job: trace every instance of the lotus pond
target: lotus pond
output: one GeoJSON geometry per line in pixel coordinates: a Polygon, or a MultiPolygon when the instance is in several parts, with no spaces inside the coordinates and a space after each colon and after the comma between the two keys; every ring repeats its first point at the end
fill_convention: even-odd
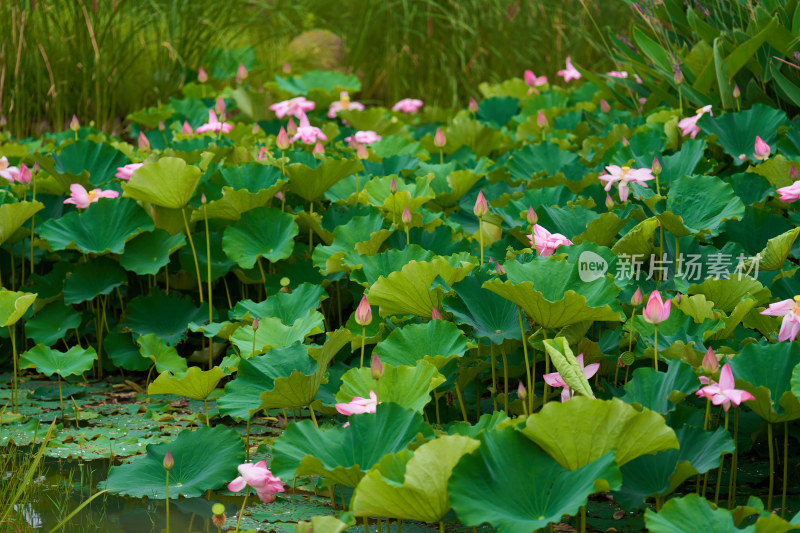
{"type": "MultiPolygon", "coordinates": [[[[647,112],[617,105],[597,76],[557,85],[531,75],[479,88],[480,97],[463,109],[439,109],[408,98],[390,109],[356,102],[359,79],[335,72],[312,71],[251,88],[244,75],[228,84],[188,82],[180,99],[130,115],[125,136],[112,136],[74,120],[70,129],[27,140],[1,136],[0,187],[0,524],[10,531],[445,531],[530,531],[775,532],[800,528],[797,447],[800,412],[800,321],[796,198],[800,157],[800,121],[764,103],[736,111],[658,107],[647,112]]],[[[610,75],[607,83],[632,84],[633,80],[610,75]]]]}

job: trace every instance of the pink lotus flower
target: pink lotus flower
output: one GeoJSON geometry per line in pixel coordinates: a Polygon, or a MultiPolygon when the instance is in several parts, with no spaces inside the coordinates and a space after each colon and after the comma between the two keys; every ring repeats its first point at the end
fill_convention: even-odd
{"type": "Polygon", "coordinates": [[[625,71],[610,71],[606,73],[607,76],[619,78],[623,79],[628,78],[628,73],[625,71]]]}
{"type": "Polygon", "coordinates": [[[766,142],[762,140],[760,136],[756,136],[754,148],[754,155],[755,159],[762,161],[768,159],[771,151],[770,146],[766,142]]]}
{"type": "Polygon", "coordinates": [[[524,73],[524,78],[525,84],[532,88],[533,88],[547,84],[547,76],[541,76],[537,77],[531,70],[526,70],[524,73]]]}
{"type": "Polygon", "coordinates": [[[226,105],[224,100],[222,97],[218,97],[215,102],[215,105],[214,110],[217,114],[222,115],[224,115],[226,111],[226,105]]]}
{"type": "Polygon", "coordinates": [[[206,123],[198,127],[195,131],[197,134],[209,132],[217,132],[228,133],[233,129],[233,125],[229,123],[219,121],[214,110],[209,110],[209,121],[206,123]]]}
{"type": "Polygon", "coordinates": [[[235,82],[240,83],[246,79],[248,75],[248,72],[245,66],[241,63],[238,66],[236,75],[235,76],[235,82]]]}
{"type": "Polygon", "coordinates": [[[300,139],[305,144],[313,144],[319,140],[327,141],[327,138],[320,128],[311,126],[307,117],[304,113],[300,118],[300,124],[297,129],[297,133],[293,136],[292,141],[293,143],[300,139]]]}
{"type": "Polygon", "coordinates": [[[231,492],[238,492],[249,486],[255,489],[259,499],[266,503],[274,502],[275,494],[285,492],[285,488],[283,483],[279,477],[273,475],[266,465],[266,461],[263,460],[257,463],[245,463],[238,466],[239,477],[230,482],[227,487],[231,492]]]}
{"type": "Polygon", "coordinates": [[[340,93],[340,100],[332,102],[329,107],[328,113],[328,117],[332,119],[336,117],[339,111],[344,110],[364,111],[365,106],[359,102],[351,101],[347,92],[344,91],[340,93]]]}
{"type": "Polygon", "coordinates": [[[682,131],[682,135],[685,136],[689,135],[693,140],[700,131],[699,127],[697,125],[698,120],[706,113],[708,113],[713,116],[712,107],[711,105],[706,105],[696,111],[694,116],[681,119],[677,125],[682,131]]]}
{"type": "Polygon", "coordinates": [[[786,203],[790,203],[800,199],[800,181],[795,181],[792,185],[785,187],[780,188],[776,191],[780,196],[780,200],[786,203]]]}
{"type": "Polygon", "coordinates": [[[392,107],[392,111],[399,111],[405,113],[414,113],[418,111],[423,105],[423,101],[418,99],[413,99],[407,98],[399,101],[392,107]]]}
{"type": "Polygon", "coordinates": [[[135,171],[142,167],[145,163],[130,163],[132,164],[125,165],[121,167],[118,167],[115,176],[116,177],[122,180],[127,181],[129,180],[135,171]]]}
{"type": "Polygon", "coordinates": [[[203,68],[202,66],[198,68],[197,78],[198,82],[203,83],[207,81],[208,80],[208,76],[206,72],[203,68]]]}
{"type": "Polygon", "coordinates": [[[62,203],[67,204],[74,204],[77,208],[82,209],[88,208],[90,204],[96,202],[101,198],[115,198],[119,196],[119,192],[111,190],[102,190],[97,188],[87,192],[85,188],[79,184],[72,184],[70,187],[71,194],[69,198],[62,203]]]}
{"type": "Polygon", "coordinates": [[[280,119],[286,116],[293,116],[299,119],[308,112],[315,108],[315,103],[301,96],[277,103],[270,106],[269,108],[275,112],[276,116],[280,119]]]}
{"type": "Polygon", "coordinates": [[[183,126],[181,132],[184,135],[191,135],[193,134],[193,130],[188,122],[189,121],[184,121],[183,126]]]}
{"type": "MultiPolygon", "coordinates": [[[[557,371],[553,373],[546,374],[542,375],[546,383],[552,387],[557,388],[562,387],[561,397],[561,401],[564,402],[570,399],[572,391],[557,371]]],[[[576,358],[585,377],[588,379],[592,378],[597,372],[600,366],[600,363],[594,363],[584,367],[584,358],[583,354],[579,354],[576,358]]]]}
{"type": "Polygon", "coordinates": [[[537,124],[540,128],[544,128],[548,126],[549,124],[548,120],[546,116],[543,111],[543,110],[540,109],[537,114],[537,124]]]}
{"type": "Polygon", "coordinates": [[[552,255],[560,245],[568,246],[573,244],[570,240],[563,235],[558,233],[552,233],[536,223],[533,227],[533,234],[528,236],[534,246],[541,256],[546,257],[552,255]]]}
{"type": "Polygon", "coordinates": [[[263,160],[266,156],[268,152],[266,147],[262,146],[259,151],[258,155],[257,156],[257,161],[259,161],[263,160]]]}
{"type": "Polygon", "coordinates": [[[431,318],[433,320],[444,320],[444,318],[440,311],[439,311],[437,307],[433,307],[432,309],[431,318]]]}
{"type": "Polygon", "coordinates": [[[318,141],[315,145],[312,151],[312,154],[324,154],[325,150],[322,144],[318,141]]]}
{"type": "Polygon", "coordinates": [[[557,72],[557,75],[562,76],[565,82],[569,82],[573,79],[581,79],[581,74],[574,67],[571,62],[571,58],[568,56],[566,59],[566,68],[557,72]]]}
{"type": "Polygon", "coordinates": [[[446,145],[446,137],[441,128],[437,128],[434,137],[434,143],[436,147],[441,148],[446,145]]]}
{"type": "Polygon", "coordinates": [[[779,343],[785,340],[794,341],[800,331],[800,296],[796,296],[792,299],[787,299],[776,303],[770,304],[768,308],[760,313],[764,315],[775,316],[784,316],[778,337],[779,343]]]}
{"type": "Polygon", "coordinates": [[[369,145],[373,143],[381,140],[381,136],[375,132],[370,130],[364,131],[357,131],[352,135],[345,138],[345,141],[349,143],[354,143],[362,145],[369,145]]]}
{"type": "Polygon", "coordinates": [[[735,382],[729,365],[725,364],[721,370],[719,383],[710,382],[710,384],[703,387],[695,393],[699,396],[710,399],[714,405],[722,405],[724,410],[728,411],[732,402],[735,406],[739,406],[743,401],[755,400],[755,397],[746,391],[735,389],[735,382]]]}
{"type": "Polygon", "coordinates": [[[643,310],[643,319],[647,322],[653,324],[658,324],[668,319],[671,311],[671,300],[667,298],[666,302],[663,301],[659,291],[655,290],[651,293],[645,308],[643,310]]]}
{"type": "Polygon", "coordinates": [[[355,414],[374,413],[376,412],[376,407],[380,402],[377,401],[377,396],[374,391],[370,391],[368,399],[360,397],[355,397],[348,403],[339,403],[335,404],[336,411],[345,416],[350,416],[355,414]]]}
{"type": "Polygon", "coordinates": [[[30,169],[23,163],[19,166],[19,172],[17,176],[16,181],[21,184],[26,185],[30,184],[32,178],[32,174],[30,169]]]}
{"type": "Polygon", "coordinates": [[[604,190],[608,192],[614,183],[618,183],[618,192],[620,201],[623,202],[627,201],[629,190],[628,184],[632,182],[637,183],[644,187],[648,187],[645,182],[656,178],[652,174],[651,169],[645,168],[633,169],[626,166],[620,167],[616,165],[610,165],[606,167],[607,174],[599,176],[600,180],[606,182],[604,190]]]}
{"type": "Polygon", "coordinates": [[[0,159],[0,177],[4,178],[10,182],[13,183],[16,179],[19,173],[19,167],[9,166],[8,159],[3,155],[0,159]]]}

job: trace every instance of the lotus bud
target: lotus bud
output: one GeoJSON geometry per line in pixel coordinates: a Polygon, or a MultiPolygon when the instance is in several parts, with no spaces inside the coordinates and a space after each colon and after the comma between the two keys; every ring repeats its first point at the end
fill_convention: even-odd
{"type": "Polygon", "coordinates": [[[529,225],[535,225],[538,221],[538,217],[535,211],[532,206],[529,206],[529,208],[527,214],[527,221],[529,225]]]}
{"type": "Polygon", "coordinates": [[[237,71],[235,77],[235,82],[240,83],[246,79],[248,75],[248,72],[245,66],[241,63],[238,66],[237,71]]]}
{"type": "Polygon", "coordinates": [[[713,350],[711,347],[709,347],[703,359],[702,364],[703,371],[707,374],[711,374],[716,373],[719,369],[719,363],[713,350]]]}
{"type": "Polygon", "coordinates": [[[384,367],[379,358],[377,353],[373,353],[371,364],[371,375],[372,379],[376,380],[380,380],[384,373],[384,367]]]}
{"type": "Polygon", "coordinates": [[[226,105],[224,100],[222,97],[218,97],[215,103],[215,112],[219,115],[221,115],[225,113],[226,109],[226,105]]]}
{"type": "Polygon", "coordinates": [[[0,117],[0,127],[4,127],[6,126],[8,121],[4,114],[1,114],[0,117]]]}
{"type": "Polygon", "coordinates": [[[600,106],[601,112],[606,113],[610,112],[610,106],[608,102],[604,99],[601,99],[600,104],[600,106]]]}
{"type": "Polygon", "coordinates": [[[257,135],[259,131],[259,127],[257,123],[254,123],[252,129],[252,133],[253,135],[257,135]]]}
{"type": "Polygon", "coordinates": [[[746,155],[744,154],[740,154],[738,157],[739,160],[743,162],[746,160],[746,155]]]}
{"type": "Polygon", "coordinates": [[[223,504],[219,503],[215,503],[212,507],[212,521],[216,527],[220,528],[224,525],[227,520],[225,513],[225,508],[223,504]]]}
{"type": "Polygon", "coordinates": [[[682,71],[680,68],[676,68],[673,73],[674,77],[674,80],[676,84],[680,84],[682,83],[684,78],[683,77],[682,71]]]}
{"type": "Polygon", "coordinates": [[[733,96],[735,99],[739,99],[741,95],[741,92],[738,86],[739,85],[735,85],[733,91],[733,96]]]}
{"type": "Polygon", "coordinates": [[[608,210],[611,210],[614,206],[614,202],[610,194],[607,194],[605,201],[605,205],[608,210]]]}
{"type": "Polygon", "coordinates": [[[521,400],[525,400],[527,396],[527,391],[523,383],[520,380],[517,390],[518,396],[521,400]]]}
{"type": "Polygon", "coordinates": [[[259,322],[258,318],[254,318],[253,320],[252,327],[254,331],[254,332],[258,330],[259,326],[259,322]]]}
{"type": "Polygon", "coordinates": [[[657,176],[662,172],[662,167],[659,160],[657,156],[655,156],[652,164],[651,171],[652,173],[657,176]]]}
{"type": "Polygon", "coordinates": [[[757,136],[755,142],[755,148],[754,157],[759,160],[763,161],[769,158],[770,152],[770,146],[759,137],[761,136],[757,136]]]}
{"type": "Polygon", "coordinates": [[[641,288],[637,287],[637,289],[633,295],[631,299],[631,304],[635,307],[637,307],[643,303],[643,296],[641,290],[641,288]]]}
{"type": "Polygon", "coordinates": [[[276,143],[277,147],[282,151],[287,150],[290,146],[290,142],[289,135],[285,129],[282,126],[277,136],[276,143]]]}
{"type": "Polygon", "coordinates": [[[275,194],[275,198],[281,201],[284,201],[284,195],[282,191],[280,191],[275,194]]]}
{"type": "Polygon", "coordinates": [[[208,76],[206,72],[202,66],[198,68],[197,78],[197,82],[204,83],[208,80],[208,76]]]}
{"type": "Polygon", "coordinates": [[[192,135],[193,131],[188,121],[184,121],[181,133],[185,135],[192,135]]]}
{"type": "Polygon", "coordinates": [[[797,168],[794,164],[792,164],[789,170],[788,174],[789,178],[793,180],[797,180],[800,175],[797,168]]]}
{"type": "Polygon", "coordinates": [[[159,121],[158,126],[158,130],[162,132],[165,131],[166,127],[163,121],[159,121]]]}
{"type": "Polygon", "coordinates": [[[547,118],[544,113],[543,110],[540,109],[537,114],[537,125],[541,128],[543,128],[547,127],[549,123],[547,118]]]}
{"type": "Polygon", "coordinates": [[[434,136],[434,145],[440,148],[444,147],[446,143],[446,138],[443,132],[442,132],[441,128],[437,128],[437,129],[434,136]]]}
{"type": "Polygon", "coordinates": [[[317,141],[312,151],[313,154],[324,154],[325,150],[323,146],[320,141],[317,141]]]}
{"type": "Polygon", "coordinates": [[[480,190],[474,205],[473,211],[477,218],[482,218],[488,211],[488,204],[482,192],[480,190]]]}
{"type": "Polygon", "coordinates": [[[142,131],[140,131],[138,139],[138,146],[140,150],[145,151],[150,149],[150,143],[149,141],[142,131]]]}
{"type": "Polygon", "coordinates": [[[390,184],[390,193],[394,195],[398,192],[397,183],[395,177],[392,177],[390,184]]]}
{"type": "Polygon", "coordinates": [[[627,146],[631,145],[630,144],[628,140],[624,135],[622,138],[622,145],[627,147],[627,146]]]}
{"type": "Polygon", "coordinates": [[[202,205],[206,205],[207,203],[207,198],[204,192],[203,194],[202,192],[201,197],[201,203],[202,205]]]}
{"type": "Polygon", "coordinates": [[[505,275],[506,273],[502,265],[498,262],[496,266],[496,271],[498,275],[505,275]]]}
{"type": "Polygon", "coordinates": [[[257,157],[257,161],[259,161],[263,160],[266,156],[267,152],[267,148],[263,146],[262,146],[259,151],[259,153],[257,157]]]}
{"type": "Polygon", "coordinates": [[[366,295],[362,295],[362,298],[355,312],[354,318],[356,323],[364,327],[369,325],[372,321],[372,311],[366,295]]]}
{"type": "Polygon", "coordinates": [[[475,112],[476,114],[479,109],[479,107],[477,102],[474,97],[471,97],[469,101],[468,108],[470,112],[474,114],[475,112]]]}
{"type": "Polygon", "coordinates": [[[28,185],[30,183],[32,178],[30,169],[23,163],[19,167],[19,172],[15,180],[24,185],[28,185]]]}
{"type": "Polygon", "coordinates": [[[73,116],[70,122],[69,126],[72,131],[76,132],[80,129],[80,124],[76,115],[73,115],[73,116]]]}
{"type": "Polygon", "coordinates": [[[283,66],[282,67],[282,71],[287,74],[291,72],[291,67],[289,62],[284,62],[283,66]]]}
{"type": "Polygon", "coordinates": [[[290,118],[287,125],[286,131],[289,136],[293,137],[297,132],[297,126],[293,119],[294,118],[290,118]]]}
{"type": "Polygon", "coordinates": [[[666,302],[662,301],[659,291],[653,290],[643,311],[643,319],[647,322],[653,324],[658,324],[668,319],[670,312],[671,302],[668,298],[666,302]]]}
{"type": "Polygon", "coordinates": [[[432,320],[443,320],[444,318],[440,311],[435,307],[433,307],[431,316],[432,320]]]}
{"type": "Polygon", "coordinates": [[[167,452],[163,460],[163,466],[167,471],[171,470],[174,465],[174,460],[171,451],[167,451],[167,452]]]}
{"type": "Polygon", "coordinates": [[[359,159],[367,159],[369,156],[368,152],[365,145],[359,143],[356,150],[356,154],[359,159]]]}
{"type": "Polygon", "coordinates": [[[619,368],[623,368],[625,365],[625,364],[621,357],[619,357],[618,356],[617,365],[619,368]]]}
{"type": "Polygon", "coordinates": [[[407,226],[411,225],[412,219],[412,215],[408,208],[408,206],[405,206],[403,211],[401,215],[401,221],[407,226]]]}
{"type": "Polygon", "coordinates": [[[38,161],[35,161],[34,163],[31,171],[33,175],[35,175],[39,173],[40,167],[38,161]]]}
{"type": "Polygon", "coordinates": [[[288,426],[288,422],[287,421],[284,417],[279,414],[278,416],[277,414],[277,423],[279,427],[279,428],[284,429],[288,426]]]}

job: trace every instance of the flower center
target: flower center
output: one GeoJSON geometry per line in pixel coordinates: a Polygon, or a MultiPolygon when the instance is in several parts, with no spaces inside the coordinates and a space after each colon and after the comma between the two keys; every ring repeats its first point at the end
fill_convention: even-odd
{"type": "Polygon", "coordinates": [[[796,296],[793,298],[795,302],[793,306],[792,307],[791,312],[798,316],[800,316],[800,296],[796,296]]]}
{"type": "Polygon", "coordinates": [[[88,198],[90,203],[95,201],[97,198],[97,192],[96,192],[93,190],[88,192],[88,198]]]}

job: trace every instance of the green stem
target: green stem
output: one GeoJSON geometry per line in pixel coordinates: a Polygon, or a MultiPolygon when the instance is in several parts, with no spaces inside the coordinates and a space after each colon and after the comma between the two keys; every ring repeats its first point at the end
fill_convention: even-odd
{"type": "Polygon", "coordinates": [[[365,515],[365,517],[363,517],[363,521],[364,531],[365,533],[369,533],[368,523],[368,519],[365,515]]]}
{"type": "Polygon", "coordinates": [[[586,533],[586,524],[587,520],[586,513],[586,508],[585,506],[581,506],[580,510],[581,520],[581,530],[580,528],[581,533],[586,533]]]}
{"type": "Polygon", "coordinates": [[[365,341],[365,327],[363,324],[362,327],[361,343],[360,360],[360,368],[364,368],[364,363],[365,341]]]}
{"type": "Polygon", "coordinates": [[[527,340],[525,334],[524,325],[520,306],[517,306],[519,320],[521,331],[524,356],[526,371],[528,394],[528,413],[532,412],[532,402],[533,394],[531,370],[529,362],[527,346],[527,340]]]}
{"type": "MultiPolygon", "coordinates": [[[[309,227],[309,252],[310,254],[313,249],[313,228],[309,227]]],[[[313,201],[311,201],[310,204],[309,212],[309,216],[313,221],[313,216],[314,210],[313,201]]],[[[356,179],[357,181],[357,176],[356,179]]]]}
{"type": "Polygon", "coordinates": [[[503,363],[504,383],[504,407],[505,413],[508,413],[508,391],[509,387],[508,366],[507,358],[504,346],[501,345],[501,355],[503,363]]]}
{"type": "MultiPolygon", "coordinates": [[[[207,211],[207,206],[203,204],[203,209],[205,229],[206,244],[207,252],[207,288],[209,311],[209,324],[213,323],[212,287],[211,286],[212,281],[211,270],[211,259],[210,238],[207,211]]],[[[208,369],[211,370],[213,363],[212,359],[213,351],[213,337],[210,341],[208,360],[208,369]]]]}
{"type": "MultiPolygon", "coordinates": [[[[492,375],[491,392],[493,403],[493,408],[496,412],[497,408],[497,401],[496,396],[497,392],[496,387],[497,387],[496,370],[496,364],[494,350],[493,351],[494,345],[490,340],[490,358],[492,370],[492,375]]],[[[480,348],[480,343],[478,340],[478,351],[480,348]]]]}
{"type": "Polygon", "coordinates": [[[732,509],[735,503],[735,493],[738,464],[738,408],[734,414],[734,443],[735,447],[733,452],[731,470],[729,480],[729,489],[728,508],[732,509]]]}
{"type": "Polygon", "coordinates": [[[181,207],[181,212],[187,236],[193,256],[194,263],[196,271],[196,275],[198,283],[198,288],[200,303],[204,302],[203,292],[198,259],[196,251],[191,234],[189,228],[188,221],[185,214],[185,209],[181,207]]]}
{"type": "Polygon", "coordinates": [[[248,417],[246,427],[246,461],[248,461],[249,463],[250,457],[250,426],[251,420],[248,411],[248,417]]]}
{"type": "Polygon", "coordinates": [[[316,428],[319,429],[318,423],[316,417],[315,418],[315,413],[310,403],[308,406],[312,420],[316,428]]]}
{"type": "Polygon", "coordinates": [[[783,458],[783,474],[782,493],[781,516],[784,519],[785,517],[787,490],[787,474],[788,452],[788,422],[784,422],[784,438],[783,449],[784,453],[783,458]]]}
{"type": "Polygon", "coordinates": [[[456,393],[460,406],[464,420],[464,421],[468,423],[468,419],[466,407],[463,398],[460,388],[457,383],[454,386],[456,393]]]}
{"type": "Polygon", "coordinates": [[[770,469],[768,497],[767,507],[766,510],[770,513],[772,509],[774,481],[774,461],[773,438],[773,428],[771,423],[768,423],[768,448],[770,469]]]}
{"type": "Polygon", "coordinates": [[[62,424],[64,424],[65,415],[64,412],[63,396],[62,391],[62,381],[61,376],[62,375],[58,374],[58,382],[59,392],[60,406],[62,417],[62,424]]]}
{"type": "Polygon", "coordinates": [[[170,520],[169,517],[169,470],[166,470],[166,498],[165,502],[166,512],[166,532],[169,533],[170,520]]]}
{"type": "Polygon", "coordinates": [[[658,370],[658,336],[657,332],[658,330],[658,326],[656,323],[654,326],[654,368],[657,372],[658,370]]]}
{"type": "Polygon", "coordinates": [[[444,527],[444,523],[445,522],[441,521],[439,523],[439,531],[440,533],[444,533],[445,531],[444,527]]]}
{"type": "MultiPolygon", "coordinates": [[[[715,490],[715,505],[718,505],[719,497],[719,493],[721,484],[722,474],[724,462],[725,453],[721,454],[720,465],[718,471],[715,490]]],[[[729,414],[727,410],[725,413],[725,426],[726,432],[728,427],[729,414]]]]}
{"type": "Polygon", "coordinates": [[[14,413],[18,412],[18,363],[17,361],[18,357],[15,339],[15,324],[13,324],[8,326],[12,348],[14,382],[12,392],[12,404],[14,413]]]}
{"type": "Polygon", "coordinates": [[[207,402],[206,398],[203,399],[206,418],[206,426],[210,428],[210,420],[207,402]]]}
{"type": "Polygon", "coordinates": [[[249,496],[249,493],[250,487],[248,486],[247,485],[245,495],[239,515],[237,518],[237,520],[235,532],[238,533],[240,529],[240,522],[243,515],[248,496],[249,496]]]}
{"type": "Polygon", "coordinates": [[[479,217],[479,233],[480,255],[480,265],[482,266],[484,262],[484,253],[483,242],[482,217],[479,217]]]}

